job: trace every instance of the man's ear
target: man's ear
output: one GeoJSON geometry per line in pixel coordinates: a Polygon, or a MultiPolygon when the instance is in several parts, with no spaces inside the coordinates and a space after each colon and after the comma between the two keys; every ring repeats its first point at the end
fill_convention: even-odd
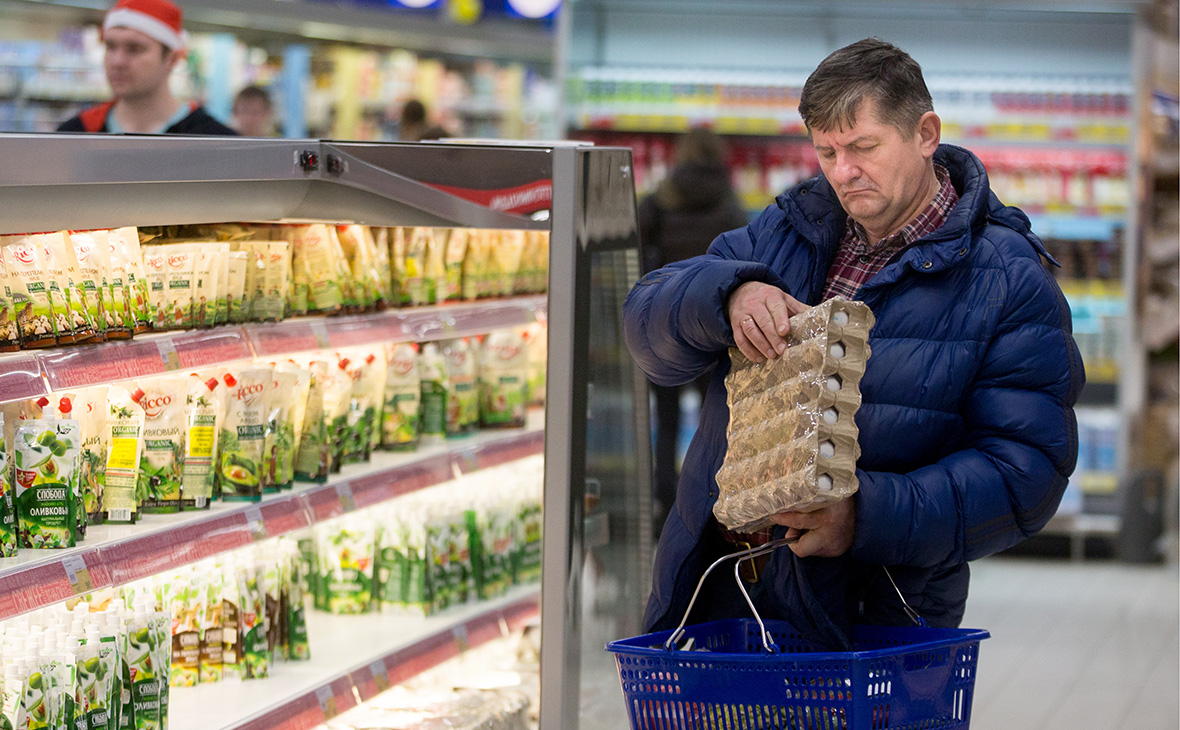
{"type": "Polygon", "coordinates": [[[168,69],[171,70],[179,63],[183,62],[187,54],[187,50],[183,49],[174,50],[168,51],[165,62],[168,69]]]}
{"type": "Polygon", "coordinates": [[[927,158],[932,157],[940,144],[941,136],[941,119],[935,112],[930,111],[923,114],[918,123],[915,133],[923,156],[927,158]]]}

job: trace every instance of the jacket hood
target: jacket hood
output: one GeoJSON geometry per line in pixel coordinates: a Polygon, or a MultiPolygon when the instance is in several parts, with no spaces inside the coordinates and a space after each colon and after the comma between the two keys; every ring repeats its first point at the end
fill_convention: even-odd
{"type": "Polygon", "coordinates": [[[668,178],[659,186],[656,195],[660,205],[666,209],[695,210],[715,208],[723,201],[733,196],[728,170],[725,165],[720,163],[712,164],[689,162],[680,164],[673,168],[668,178]]]}
{"type": "MultiPolygon", "coordinates": [[[[977,156],[963,148],[943,143],[935,152],[934,161],[947,168],[952,182],[960,198],[942,226],[914,249],[924,249],[924,258],[932,262],[934,271],[954,263],[963,244],[969,245],[972,231],[992,221],[1023,234],[1039,253],[1049,258],[1039,238],[1031,232],[1029,220],[1019,209],[1003,205],[991,191],[986,170],[977,156]]],[[[830,183],[821,175],[803,182],[777,197],[777,203],[800,233],[820,247],[833,249],[838,245],[847,217],[830,183]]]]}

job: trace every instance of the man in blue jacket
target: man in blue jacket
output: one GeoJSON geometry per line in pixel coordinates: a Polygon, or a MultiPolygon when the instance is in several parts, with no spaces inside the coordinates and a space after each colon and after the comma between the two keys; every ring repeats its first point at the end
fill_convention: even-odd
{"type": "MultiPolygon", "coordinates": [[[[898,593],[933,626],[954,627],[962,620],[968,589],[968,561],[1003,550],[1040,530],[1054,513],[1076,460],[1077,434],[1072,406],[1085,379],[1067,304],[1042,260],[1051,260],[1020,210],[1005,206],[991,193],[983,164],[966,149],[940,144],[940,124],[918,64],[902,50],[878,39],[866,39],[832,53],[807,79],[799,106],[824,173],[785,192],[750,225],[718,236],[706,254],[651,272],[634,287],[625,304],[625,332],[632,354],[653,382],[669,386],[685,383],[716,364],[699,428],[685,459],[676,500],[661,537],[645,624],[650,631],[676,626],[705,568],[719,556],[784,535],[803,535],[789,550],[780,549],[746,580],[762,616],[783,618],[815,640],[843,646],[852,623],[908,624],[898,593]],[[857,420],[861,453],[857,471],[859,490],[854,497],[810,513],[780,513],[773,531],[741,536],[722,529],[711,514],[717,494],[716,474],[726,453],[728,348],[735,346],[757,362],[782,354],[789,316],[836,295],[865,302],[877,316],[857,420]]],[[[714,571],[690,619],[694,622],[750,615],[729,571],[714,571]]]]}

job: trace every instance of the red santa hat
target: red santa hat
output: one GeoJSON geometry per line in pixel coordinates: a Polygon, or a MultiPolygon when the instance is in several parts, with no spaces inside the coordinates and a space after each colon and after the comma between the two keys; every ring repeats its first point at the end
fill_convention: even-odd
{"type": "Polygon", "coordinates": [[[180,8],[168,0],[119,0],[106,16],[103,25],[104,32],[112,28],[126,28],[138,31],[156,40],[171,50],[177,50],[185,48],[187,44],[187,37],[182,28],[182,12],[180,8]]]}

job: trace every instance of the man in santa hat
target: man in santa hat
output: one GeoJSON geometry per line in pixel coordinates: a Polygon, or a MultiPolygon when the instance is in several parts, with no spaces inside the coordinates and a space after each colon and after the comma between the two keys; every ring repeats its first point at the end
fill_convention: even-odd
{"type": "Polygon", "coordinates": [[[89,108],[59,126],[58,131],[151,134],[234,135],[234,131],[215,119],[196,103],[182,103],[172,95],[168,79],[174,67],[185,58],[187,37],[182,28],[182,10],[168,0],[119,0],[103,19],[102,38],[105,46],[104,69],[114,97],[112,101],[89,108]]]}

